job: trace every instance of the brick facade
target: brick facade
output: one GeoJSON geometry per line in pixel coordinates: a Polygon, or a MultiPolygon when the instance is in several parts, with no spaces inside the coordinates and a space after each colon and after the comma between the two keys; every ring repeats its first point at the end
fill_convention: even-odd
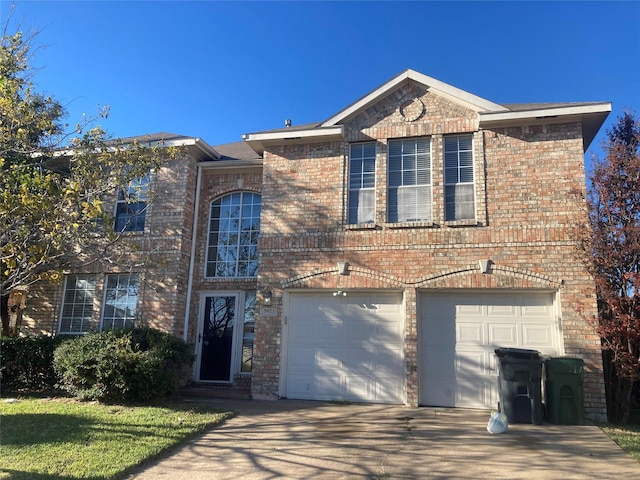
{"type": "MultiPolygon", "coordinates": [[[[564,353],[586,360],[584,391],[586,415],[603,421],[606,411],[599,338],[585,319],[596,313],[594,284],[578,260],[572,228],[586,222],[583,123],[577,116],[516,121],[500,126],[485,127],[473,100],[457,98],[458,90],[440,91],[418,81],[409,81],[383,92],[379,97],[338,120],[341,135],[298,137],[288,131],[261,144],[246,140],[258,154],[201,159],[190,154],[165,166],[155,178],[158,197],[148,213],[145,234],[129,239],[139,243],[141,253],[151,254],[155,260],[143,271],[138,306],[146,323],[187,339],[199,352],[203,295],[214,293],[258,291],[252,375],[237,376],[233,384],[244,386],[250,379],[253,398],[278,398],[282,391],[283,332],[288,294],[306,289],[403,292],[406,404],[420,404],[419,299],[427,293],[437,291],[473,292],[490,291],[553,292],[560,320],[564,353]],[[259,246],[258,278],[206,278],[205,271],[211,202],[233,192],[250,192],[262,195],[259,246]],[[429,137],[431,148],[432,221],[416,223],[387,223],[387,147],[390,139],[429,137]],[[475,202],[474,220],[445,221],[444,139],[447,134],[472,134],[475,202]],[[349,150],[351,142],[376,141],[375,223],[349,226],[347,219],[349,150]],[[268,315],[263,309],[265,292],[273,294],[268,315]],[[338,272],[337,263],[349,262],[348,276],[338,272]],[[491,260],[488,272],[482,273],[478,266],[480,261],[491,260]]],[[[32,287],[24,324],[31,332],[57,331],[63,285],[32,287]]],[[[110,273],[115,270],[94,266],[95,273],[110,273]]]]}
{"type": "MultiPolygon", "coordinates": [[[[587,219],[582,195],[585,185],[581,124],[565,123],[479,130],[477,113],[419,87],[406,86],[344,123],[345,141],[264,147],[264,179],[263,192],[264,210],[260,244],[260,288],[275,289],[278,300],[294,289],[399,289],[404,291],[407,388],[407,404],[418,405],[418,344],[416,302],[420,293],[432,289],[517,289],[555,291],[560,305],[565,353],[585,359],[585,410],[591,418],[602,418],[605,411],[599,338],[582,316],[596,313],[594,285],[578,260],[572,234],[573,226],[587,219]],[[389,139],[430,135],[432,166],[433,224],[419,226],[386,224],[386,147],[389,139]],[[475,166],[476,218],[473,224],[444,221],[443,134],[473,133],[475,166]],[[375,140],[377,145],[376,196],[376,223],[362,228],[346,225],[345,177],[350,142],[375,140]],[[425,114],[410,123],[399,114],[399,106],[418,97],[425,106],[425,114]],[[494,263],[489,275],[478,272],[478,260],[489,259],[494,263]],[[349,261],[350,275],[339,275],[335,265],[340,261],[349,261]]],[[[262,318],[257,327],[254,359],[253,392],[256,397],[277,398],[281,353],[281,317],[262,318]]]]}

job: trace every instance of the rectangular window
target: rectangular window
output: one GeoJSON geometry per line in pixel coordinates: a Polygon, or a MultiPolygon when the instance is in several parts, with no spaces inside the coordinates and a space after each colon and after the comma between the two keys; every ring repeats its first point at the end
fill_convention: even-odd
{"type": "Polygon", "coordinates": [[[376,153],[376,146],[375,142],[369,142],[367,143],[353,144],[350,146],[349,169],[348,217],[348,224],[357,224],[374,223],[375,219],[375,175],[376,153]]]}
{"type": "Polygon", "coordinates": [[[130,182],[128,186],[119,190],[117,198],[114,229],[118,232],[140,232],[144,231],[149,190],[150,175],[148,173],[145,177],[130,182]]]}
{"type": "Polygon", "coordinates": [[[252,370],[252,365],[254,338],[256,307],[256,291],[247,291],[245,297],[242,348],[241,373],[250,373],[252,370]]]}
{"type": "Polygon", "coordinates": [[[388,144],[388,221],[392,223],[401,222],[428,222],[432,221],[431,206],[431,165],[430,138],[415,138],[400,140],[390,140],[388,144]]]}
{"type": "Polygon", "coordinates": [[[97,329],[97,322],[94,320],[93,315],[97,281],[95,276],[85,275],[68,275],[65,280],[65,284],[62,309],[59,330],[59,334],[81,334],[97,329]]]}
{"type": "Polygon", "coordinates": [[[102,330],[119,329],[133,328],[136,317],[136,311],[139,287],[139,280],[137,274],[124,274],[122,275],[109,275],[107,276],[102,318],[102,330]]]}
{"type": "Polygon", "coordinates": [[[475,219],[473,155],[473,138],[471,134],[464,135],[448,136],[444,137],[445,196],[445,220],[450,221],[475,219]]]}

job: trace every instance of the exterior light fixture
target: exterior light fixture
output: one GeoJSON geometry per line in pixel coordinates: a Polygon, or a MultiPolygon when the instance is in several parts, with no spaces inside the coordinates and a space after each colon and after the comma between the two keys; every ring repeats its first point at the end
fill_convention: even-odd
{"type": "Polygon", "coordinates": [[[341,262],[337,262],[337,269],[339,274],[342,275],[349,275],[349,262],[343,261],[341,262]]]}
{"type": "Polygon", "coordinates": [[[345,291],[339,290],[335,292],[333,292],[333,296],[335,297],[342,296],[347,296],[347,292],[345,291]]]}
{"type": "Polygon", "coordinates": [[[480,260],[479,263],[480,270],[483,274],[487,274],[491,273],[491,267],[493,263],[490,259],[486,259],[488,260],[480,260]]]}
{"type": "Polygon", "coordinates": [[[271,290],[266,290],[262,292],[263,300],[263,304],[268,306],[271,305],[272,301],[272,294],[271,290]]]}

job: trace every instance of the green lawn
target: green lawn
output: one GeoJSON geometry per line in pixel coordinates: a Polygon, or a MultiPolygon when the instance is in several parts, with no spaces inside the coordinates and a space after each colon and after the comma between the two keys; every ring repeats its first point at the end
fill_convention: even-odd
{"type": "MultiPolygon", "coordinates": [[[[0,399],[0,479],[23,480],[64,480],[77,479],[102,480],[124,478],[132,468],[169,450],[187,438],[231,417],[231,412],[219,412],[181,402],[170,403],[163,406],[144,407],[100,404],[95,402],[82,402],[65,398],[25,398],[12,404],[0,399]]],[[[603,427],[603,431],[640,462],[640,424],[603,427]]]]}
{"type": "Polygon", "coordinates": [[[640,425],[634,424],[619,426],[612,426],[603,427],[602,430],[613,440],[634,458],[640,462],[640,425]]]}
{"type": "Polygon", "coordinates": [[[192,435],[220,422],[231,416],[231,412],[219,412],[178,402],[153,407],[106,405],[93,402],[82,402],[65,398],[50,398],[46,399],[26,398],[13,403],[7,403],[6,399],[0,401],[0,479],[22,480],[84,479],[97,480],[121,478],[134,467],[170,449],[192,435]]]}

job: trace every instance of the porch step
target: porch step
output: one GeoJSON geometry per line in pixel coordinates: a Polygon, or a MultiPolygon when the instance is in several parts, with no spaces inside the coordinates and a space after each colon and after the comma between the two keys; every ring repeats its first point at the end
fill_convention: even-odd
{"type": "Polygon", "coordinates": [[[225,386],[205,385],[190,385],[179,390],[178,395],[182,397],[191,398],[210,398],[233,399],[238,399],[247,400],[251,399],[251,394],[250,389],[225,386]]]}

